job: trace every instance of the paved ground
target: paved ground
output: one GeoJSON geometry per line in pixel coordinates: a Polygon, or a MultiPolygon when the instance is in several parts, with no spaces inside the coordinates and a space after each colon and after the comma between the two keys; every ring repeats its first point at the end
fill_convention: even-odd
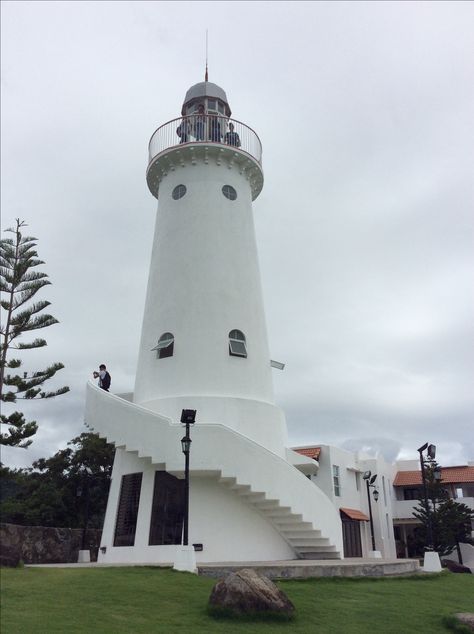
{"type": "MultiPolygon", "coordinates": [[[[417,560],[405,559],[394,559],[388,560],[374,559],[349,558],[342,560],[297,560],[262,562],[249,561],[245,562],[226,562],[198,563],[199,574],[212,577],[220,577],[242,568],[252,568],[270,578],[297,578],[339,576],[349,577],[356,576],[384,576],[415,573],[421,571],[417,560]]],[[[95,568],[136,566],[173,567],[173,562],[154,564],[147,563],[139,564],[112,564],[90,563],[38,564],[32,564],[25,567],[56,568],[95,568]]]]}

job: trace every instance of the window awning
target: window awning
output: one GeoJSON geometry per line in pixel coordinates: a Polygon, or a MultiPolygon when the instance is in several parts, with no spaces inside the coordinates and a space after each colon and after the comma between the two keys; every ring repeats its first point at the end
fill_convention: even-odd
{"type": "Polygon", "coordinates": [[[306,456],[315,460],[318,462],[321,451],[321,447],[307,447],[305,448],[294,448],[293,450],[302,455],[306,456]]]}
{"type": "Polygon", "coordinates": [[[360,521],[369,521],[369,517],[360,511],[355,509],[345,508],[340,507],[340,511],[343,517],[344,516],[345,516],[350,519],[360,521]]]}

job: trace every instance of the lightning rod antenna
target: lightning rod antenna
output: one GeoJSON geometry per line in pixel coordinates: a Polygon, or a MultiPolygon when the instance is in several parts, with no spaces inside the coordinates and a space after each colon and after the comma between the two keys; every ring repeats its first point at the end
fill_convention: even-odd
{"type": "Polygon", "coordinates": [[[206,61],[205,78],[206,83],[208,80],[208,29],[206,29],[206,61]]]}

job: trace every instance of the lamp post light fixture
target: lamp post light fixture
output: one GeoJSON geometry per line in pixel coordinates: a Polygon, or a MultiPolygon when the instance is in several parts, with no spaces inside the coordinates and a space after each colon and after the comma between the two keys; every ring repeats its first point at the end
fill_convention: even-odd
{"type": "Polygon", "coordinates": [[[371,533],[372,547],[373,552],[377,551],[376,550],[374,533],[373,518],[371,502],[370,493],[370,489],[373,488],[374,489],[373,494],[374,499],[377,503],[379,496],[379,492],[376,488],[376,486],[374,483],[377,477],[377,474],[372,475],[371,471],[364,471],[363,478],[366,482],[369,511],[371,533]]]}
{"type": "Polygon", "coordinates": [[[181,440],[182,451],[185,456],[185,496],[183,525],[183,545],[188,547],[189,505],[189,462],[191,445],[190,430],[190,425],[195,423],[196,411],[197,410],[183,409],[181,416],[181,423],[185,424],[185,435],[181,440]]]}
{"type": "Polygon", "coordinates": [[[433,478],[438,481],[441,480],[441,471],[439,467],[433,467],[436,454],[436,446],[432,444],[426,443],[416,450],[419,451],[424,500],[427,516],[428,544],[425,550],[423,572],[441,572],[442,569],[438,553],[434,551],[432,521],[432,517],[428,494],[426,471],[426,465],[432,466],[433,478]],[[422,456],[426,450],[427,456],[422,456]]]}
{"type": "MultiPolygon", "coordinates": [[[[426,464],[431,465],[435,459],[436,453],[436,445],[426,443],[416,450],[419,451],[424,500],[428,523],[428,545],[427,550],[434,551],[431,511],[428,497],[428,493],[426,477],[426,464]],[[427,459],[423,455],[423,451],[427,451],[427,459]]],[[[433,472],[434,478],[439,481],[441,478],[441,473],[439,468],[435,468],[433,472]]]]}

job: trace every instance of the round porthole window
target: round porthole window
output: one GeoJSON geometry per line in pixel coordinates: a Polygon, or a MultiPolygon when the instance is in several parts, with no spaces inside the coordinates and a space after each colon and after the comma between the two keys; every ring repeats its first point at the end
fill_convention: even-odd
{"type": "Polygon", "coordinates": [[[186,185],[180,184],[175,187],[172,192],[172,197],[175,201],[181,198],[185,195],[187,190],[185,186],[186,185]]]}
{"type": "Polygon", "coordinates": [[[237,197],[237,193],[235,189],[232,186],[228,185],[224,185],[222,188],[222,192],[224,196],[230,200],[235,200],[237,197]]]}

